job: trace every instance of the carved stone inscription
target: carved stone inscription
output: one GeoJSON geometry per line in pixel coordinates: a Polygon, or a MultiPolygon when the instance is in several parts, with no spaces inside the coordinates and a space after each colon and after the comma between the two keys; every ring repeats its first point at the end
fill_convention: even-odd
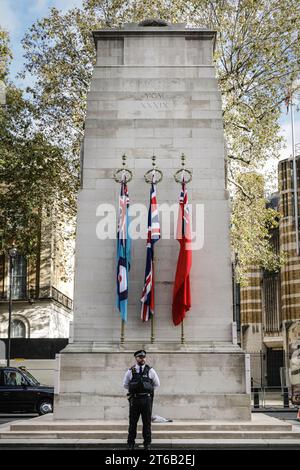
{"type": "Polygon", "coordinates": [[[156,110],[167,109],[169,106],[169,104],[164,96],[164,94],[159,92],[148,92],[143,95],[142,100],[144,100],[140,102],[140,104],[143,109],[149,109],[156,110]]]}

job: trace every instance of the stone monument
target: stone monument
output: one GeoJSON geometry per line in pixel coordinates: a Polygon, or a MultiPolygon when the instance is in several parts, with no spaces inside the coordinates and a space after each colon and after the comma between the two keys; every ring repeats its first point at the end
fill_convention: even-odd
{"type": "Polygon", "coordinates": [[[54,419],[90,419],[107,420],[128,418],[128,404],[122,382],[125,371],[134,363],[133,352],[144,347],[148,353],[148,361],[159,373],[161,385],[155,396],[154,413],[168,418],[191,420],[250,420],[250,387],[246,357],[236,343],[232,321],[232,285],[229,234],[229,204],[225,181],[224,141],[221,102],[213,61],[216,32],[205,29],[188,29],[183,24],[172,25],[156,21],[125,25],[122,29],[105,29],[93,32],[98,55],[88,97],[82,165],[82,186],[78,201],[78,224],[76,245],[73,341],[59,356],[59,384],[56,390],[54,419]],[[193,252],[193,264],[191,272],[192,306],[184,323],[185,342],[181,341],[181,329],[172,324],[172,292],[179,246],[175,237],[161,239],[156,245],[156,295],[155,340],[150,343],[150,324],[140,320],[140,301],[144,278],[146,250],[145,240],[134,240],[132,247],[132,266],[129,276],[129,308],[124,342],[120,341],[120,316],[116,308],[116,240],[98,238],[97,227],[102,214],[99,208],[104,202],[117,207],[120,188],[113,178],[114,170],[119,167],[123,153],[134,175],[129,187],[130,204],[149,204],[149,187],[144,180],[144,174],[151,166],[151,156],[155,153],[158,167],[164,172],[164,179],[157,189],[159,205],[178,203],[180,187],[174,180],[174,173],[180,166],[180,154],[186,153],[187,167],[193,170],[193,180],[188,186],[190,206],[202,205],[204,211],[203,230],[203,247],[193,252]]]}

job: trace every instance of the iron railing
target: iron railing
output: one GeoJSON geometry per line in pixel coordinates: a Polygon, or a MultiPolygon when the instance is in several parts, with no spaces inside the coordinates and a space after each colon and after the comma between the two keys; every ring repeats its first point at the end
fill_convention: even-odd
{"type": "Polygon", "coordinates": [[[70,310],[74,309],[73,308],[73,301],[67,296],[52,286],[51,289],[51,298],[65,307],[70,310]]]}
{"type": "MultiPolygon", "coordinates": [[[[62,305],[69,310],[73,310],[73,302],[71,298],[64,294],[53,286],[41,288],[38,296],[36,296],[35,289],[31,288],[24,289],[24,295],[13,298],[14,301],[28,301],[32,303],[38,300],[43,300],[52,299],[62,305]]],[[[8,293],[6,290],[0,298],[1,301],[8,301],[8,293]]]]}

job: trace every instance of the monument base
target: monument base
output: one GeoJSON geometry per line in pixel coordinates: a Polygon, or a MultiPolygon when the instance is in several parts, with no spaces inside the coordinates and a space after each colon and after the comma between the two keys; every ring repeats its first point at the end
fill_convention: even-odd
{"type": "MultiPolygon", "coordinates": [[[[245,450],[288,450],[299,450],[300,440],[300,433],[293,429],[291,424],[261,413],[253,413],[251,421],[244,422],[240,421],[209,421],[183,420],[166,423],[152,423],[152,450],[164,449],[179,450],[212,450],[216,449],[245,450]]],[[[128,427],[128,419],[107,421],[95,420],[54,420],[52,415],[47,415],[24,421],[18,420],[0,426],[0,449],[19,449],[30,448],[82,450],[124,450],[126,446],[128,427]]],[[[138,426],[136,444],[138,450],[143,448],[142,427],[141,422],[138,426]]]]}
{"type": "Polygon", "coordinates": [[[229,343],[212,343],[179,345],[171,343],[142,345],[137,343],[127,343],[123,345],[96,343],[72,343],[59,356],[59,386],[56,390],[54,410],[54,420],[72,420],[76,419],[89,420],[116,420],[128,418],[128,403],[122,383],[126,370],[135,363],[133,352],[142,347],[147,350],[147,363],[155,368],[160,378],[161,385],[155,394],[153,414],[176,420],[246,421],[251,419],[250,406],[250,395],[247,391],[246,380],[245,354],[240,348],[229,343]]]}

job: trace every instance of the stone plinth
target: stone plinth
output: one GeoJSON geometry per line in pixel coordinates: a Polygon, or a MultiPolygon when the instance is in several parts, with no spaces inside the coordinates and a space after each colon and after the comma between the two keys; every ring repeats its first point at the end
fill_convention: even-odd
{"type": "MultiPolygon", "coordinates": [[[[179,420],[185,419],[194,420],[250,420],[250,398],[245,393],[245,356],[240,352],[223,353],[203,352],[159,352],[149,352],[148,361],[159,373],[161,385],[155,397],[153,413],[179,420]]],[[[57,397],[55,405],[55,419],[71,419],[75,416],[79,419],[102,419],[106,420],[128,418],[128,405],[122,385],[122,380],[130,356],[129,352],[111,352],[75,353],[63,354],[61,358],[61,366],[65,377],[60,386],[60,393],[57,397]]]]}

